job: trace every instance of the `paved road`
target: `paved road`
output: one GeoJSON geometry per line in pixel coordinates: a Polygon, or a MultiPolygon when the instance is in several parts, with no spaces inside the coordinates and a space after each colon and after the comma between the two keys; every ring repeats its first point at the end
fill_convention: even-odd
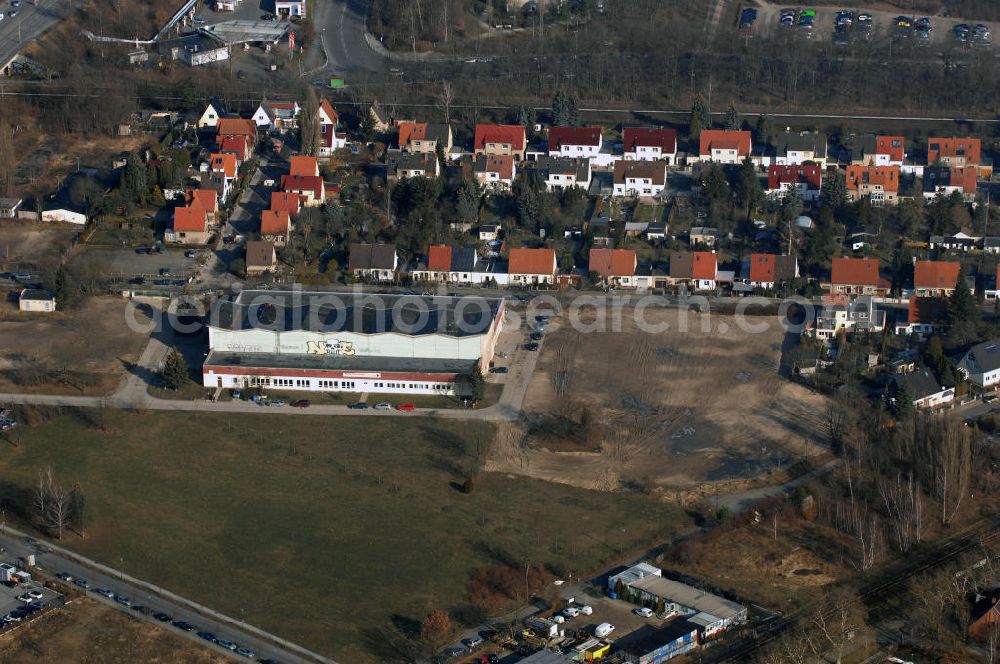
{"type": "MultiPolygon", "coordinates": [[[[369,0],[330,0],[315,3],[315,24],[317,28],[317,36],[321,38],[330,61],[326,69],[329,73],[342,75],[350,82],[352,75],[361,71],[377,72],[385,69],[385,59],[370,48],[365,39],[366,26],[365,22],[369,9],[369,0]]],[[[323,53],[314,48],[306,66],[314,66],[322,63],[323,53]]]]}
{"type": "Polygon", "coordinates": [[[24,534],[4,526],[4,533],[0,535],[0,545],[6,549],[6,558],[11,561],[34,554],[37,566],[50,574],[67,573],[75,579],[84,579],[91,585],[90,597],[137,618],[151,621],[174,633],[191,639],[208,648],[236,657],[232,652],[198,637],[197,631],[208,631],[220,638],[247,647],[256,652],[258,658],[283,662],[336,664],[332,660],[310,652],[294,653],[273,643],[268,639],[250,634],[255,628],[196,604],[176,595],[171,599],[165,596],[172,594],[114,569],[102,565],[59,547],[46,546],[50,553],[36,545],[28,544],[24,534]],[[185,621],[197,627],[193,632],[186,632],[167,622],[160,622],[121,605],[94,592],[99,587],[129,598],[132,604],[149,607],[154,613],[161,612],[167,614],[174,621],[185,621]]]}
{"type": "Polygon", "coordinates": [[[28,0],[21,0],[20,7],[12,7],[9,0],[0,0],[0,11],[6,15],[0,22],[0,67],[5,67],[12,58],[25,46],[65,17],[70,5],[69,0],[39,0],[37,5],[29,4],[28,0]],[[7,15],[12,10],[18,13],[13,18],[7,15]]]}

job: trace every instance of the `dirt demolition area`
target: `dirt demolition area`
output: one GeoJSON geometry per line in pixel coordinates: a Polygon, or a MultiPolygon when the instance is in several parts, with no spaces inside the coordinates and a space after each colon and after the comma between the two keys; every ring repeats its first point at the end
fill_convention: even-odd
{"type": "MultiPolygon", "coordinates": [[[[148,334],[132,331],[126,323],[126,300],[108,296],[88,298],[73,309],[50,314],[17,312],[15,303],[3,302],[0,314],[0,392],[50,392],[99,395],[112,392],[125,373],[127,365],[136,361],[148,340],[148,334]]],[[[149,321],[147,305],[140,305],[134,317],[137,322],[145,324],[149,321]]]]}
{"type": "Polygon", "coordinates": [[[543,341],[539,361],[529,385],[521,423],[501,427],[485,469],[518,474],[600,490],[626,488],[687,491],[708,485],[728,492],[740,490],[757,478],[777,478],[803,456],[817,462],[827,454],[823,421],[827,408],[826,398],[778,375],[785,332],[776,318],[750,319],[753,323],[766,322],[768,330],[758,333],[746,332],[732,316],[683,313],[675,309],[646,309],[642,314],[649,326],[667,326],[666,331],[651,333],[640,330],[631,309],[622,310],[620,331],[579,332],[568,324],[565,315],[554,320],[543,341]]]}
{"type": "Polygon", "coordinates": [[[69,250],[73,238],[81,232],[81,228],[67,224],[37,223],[10,220],[0,222],[0,271],[43,273],[54,271],[58,267],[61,257],[69,250]]]}

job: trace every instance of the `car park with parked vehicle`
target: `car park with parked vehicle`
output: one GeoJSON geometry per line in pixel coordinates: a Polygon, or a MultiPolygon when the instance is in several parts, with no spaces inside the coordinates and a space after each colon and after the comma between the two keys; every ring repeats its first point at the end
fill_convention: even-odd
{"type": "Polygon", "coordinates": [[[348,405],[348,409],[357,410],[363,410],[368,408],[368,404],[364,402],[358,402],[348,405]]]}
{"type": "Polygon", "coordinates": [[[406,412],[413,411],[417,408],[413,403],[404,403],[397,405],[396,410],[406,412]]]}
{"type": "Polygon", "coordinates": [[[374,405],[374,410],[391,410],[392,406],[386,402],[381,402],[374,405]]]}
{"type": "Polygon", "coordinates": [[[311,406],[311,402],[308,400],[302,399],[291,402],[291,406],[295,408],[308,408],[311,406]]]}
{"type": "Polygon", "coordinates": [[[641,617],[648,618],[653,616],[653,612],[650,608],[646,607],[638,607],[633,610],[633,613],[641,617]]]}

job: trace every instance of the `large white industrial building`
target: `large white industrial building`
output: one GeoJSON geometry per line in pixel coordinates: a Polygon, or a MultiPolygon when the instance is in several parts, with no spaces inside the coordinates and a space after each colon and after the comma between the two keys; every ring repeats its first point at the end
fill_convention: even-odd
{"type": "Polygon", "coordinates": [[[203,384],[207,387],[272,387],[291,390],[464,395],[470,391],[468,378],[477,366],[485,373],[492,361],[504,314],[504,301],[496,298],[404,296],[351,293],[244,291],[234,299],[223,301],[213,310],[209,324],[209,352],[203,367],[203,384]]]}

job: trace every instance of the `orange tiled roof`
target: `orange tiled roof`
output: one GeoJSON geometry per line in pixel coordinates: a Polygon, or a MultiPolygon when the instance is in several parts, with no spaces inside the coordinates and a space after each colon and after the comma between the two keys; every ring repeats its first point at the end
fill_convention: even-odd
{"type": "Polygon", "coordinates": [[[916,261],[914,268],[914,287],[920,289],[953,289],[956,285],[960,273],[961,263],[952,261],[916,261]]]}
{"type": "Polygon", "coordinates": [[[554,274],[556,265],[554,249],[545,248],[517,248],[510,251],[508,273],[513,274],[554,274]]]}
{"type": "Polygon", "coordinates": [[[877,259],[869,258],[834,258],[832,262],[831,282],[835,284],[877,286],[879,275],[879,263],[877,259]]]}
{"type": "Polygon", "coordinates": [[[589,256],[589,271],[605,278],[610,277],[634,276],[636,265],[636,252],[632,250],[597,248],[591,248],[589,256]]]}
{"type": "Polygon", "coordinates": [[[285,235],[290,229],[290,216],[288,210],[263,210],[261,218],[261,229],[260,231],[262,235],[285,235]]]}

